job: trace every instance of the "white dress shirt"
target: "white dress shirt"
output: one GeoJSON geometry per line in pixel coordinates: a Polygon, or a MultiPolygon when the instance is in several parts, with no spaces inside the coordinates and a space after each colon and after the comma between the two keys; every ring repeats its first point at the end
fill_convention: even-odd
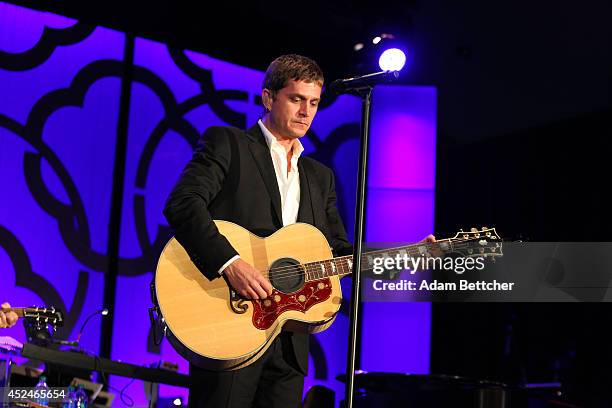
{"type": "MultiPolygon", "coordinates": [[[[300,191],[299,172],[297,164],[299,158],[304,150],[304,148],[298,138],[293,144],[290,170],[287,173],[287,153],[284,147],[278,142],[276,138],[265,126],[260,119],[258,123],[269,147],[281,199],[282,220],[283,226],[287,226],[296,222],[299,208],[300,198],[300,191]]],[[[218,271],[220,273],[235,260],[239,258],[238,254],[227,261],[218,271]]]]}

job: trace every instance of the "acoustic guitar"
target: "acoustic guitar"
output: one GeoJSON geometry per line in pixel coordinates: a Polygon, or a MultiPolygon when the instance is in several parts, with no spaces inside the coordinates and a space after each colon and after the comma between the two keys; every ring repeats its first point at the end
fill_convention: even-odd
{"type": "MultiPolygon", "coordinates": [[[[328,242],[322,233],[312,225],[301,223],[289,225],[264,238],[255,235],[238,225],[225,221],[215,221],[220,233],[225,236],[243,259],[264,274],[273,286],[273,294],[264,300],[249,300],[241,298],[222,278],[209,281],[191,261],[185,250],[174,237],[167,243],[160,256],[155,274],[153,295],[165,323],[168,339],[179,354],[200,367],[212,370],[232,370],[247,366],[259,358],[283,329],[314,333],[324,330],[331,325],[341,306],[342,296],[339,278],[352,273],[352,256],[333,257],[328,242]]],[[[419,256],[435,248],[465,256],[501,256],[501,240],[492,227],[458,233],[454,237],[431,244],[419,243],[403,247],[371,252],[362,255],[363,269],[372,268],[375,257],[400,255],[419,256]]]]}

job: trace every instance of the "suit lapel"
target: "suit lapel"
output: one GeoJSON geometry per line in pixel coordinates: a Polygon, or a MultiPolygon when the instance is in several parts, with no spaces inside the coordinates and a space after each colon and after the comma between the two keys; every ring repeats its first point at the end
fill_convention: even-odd
{"type": "Polygon", "coordinates": [[[280,193],[272,160],[268,146],[258,124],[256,124],[247,131],[247,135],[251,138],[252,143],[249,144],[250,151],[258,167],[272,202],[274,212],[280,225],[283,225],[282,221],[281,202],[280,193]]]}
{"type": "Polygon", "coordinates": [[[298,165],[300,184],[300,201],[297,219],[298,222],[302,222],[310,224],[314,224],[313,210],[311,194],[308,173],[304,165],[304,161],[300,158],[298,161],[298,165]]]}
{"type": "Polygon", "coordinates": [[[300,221],[309,223],[316,226],[320,226],[323,223],[322,214],[316,210],[325,208],[322,203],[322,194],[318,185],[316,182],[313,169],[308,161],[300,159],[298,162],[298,166],[300,173],[300,179],[301,195],[305,192],[307,193],[307,197],[302,196],[300,202],[300,206],[298,214],[298,220],[300,221]]]}

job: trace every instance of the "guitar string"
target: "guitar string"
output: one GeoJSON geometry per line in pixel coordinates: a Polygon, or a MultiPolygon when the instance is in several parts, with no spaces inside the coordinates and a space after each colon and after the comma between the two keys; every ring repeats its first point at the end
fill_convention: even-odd
{"type": "MultiPolygon", "coordinates": [[[[296,264],[288,266],[272,268],[262,274],[268,278],[271,272],[275,274],[273,276],[275,281],[292,279],[302,274],[306,274],[324,273],[315,265],[327,262],[331,262],[335,263],[344,259],[352,259],[351,255],[340,257],[319,261],[311,262],[303,264],[296,264]],[[308,270],[308,267],[315,268],[317,270],[308,270]]],[[[441,243],[448,240],[440,240],[435,243],[415,244],[407,246],[369,252],[367,254],[371,256],[377,253],[384,253],[402,250],[408,250],[424,246],[428,247],[428,249],[435,247],[439,248],[441,243]]],[[[332,276],[343,274],[348,274],[352,273],[352,268],[341,264],[336,269],[347,267],[348,271],[340,271],[340,273],[334,273],[324,272],[326,275],[320,278],[310,279],[311,280],[317,280],[332,276]]],[[[470,238],[459,241],[454,245],[454,250],[458,250],[473,241],[483,239],[480,237],[475,238],[470,238]]],[[[372,269],[368,267],[364,270],[372,269]]],[[[473,255],[479,255],[477,253],[473,255]]]]}
{"type": "MultiPolygon", "coordinates": [[[[281,267],[271,268],[269,271],[279,272],[284,270],[294,273],[297,267],[301,267],[306,268],[310,266],[315,266],[317,264],[321,264],[325,262],[336,262],[345,258],[347,259],[352,258],[352,254],[347,256],[337,257],[318,261],[310,262],[303,264],[297,264],[281,267]]],[[[425,245],[431,247],[439,247],[441,241],[437,241],[436,243],[430,244],[414,244],[407,246],[391,248],[383,250],[379,250],[365,253],[370,256],[374,254],[381,253],[394,252],[394,251],[410,249],[425,245]]],[[[455,246],[454,250],[464,249],[460,247],[469,241],[475,240],[480,238],[476,238],[472,239],[466,239],[459,242],[455,246]]],[[[319,272],[319,268],[317,266],[317,270],[309,271],[306,272],[319,272]]],[[[283,276],[282,274],[275,276],[283,276]]]]}
{"type": "MultiPolygon", "coordinates": [[[[270,268],[268,271],[263,273],[264,276],[269,276],[271,271],[278,272],[282,271],[287,273],[274,275],[276,277],[281,277],[289,275],[296,275],[296,268],[302,268],[306,269],[308,266],[312,266],[326,262],[335,262],[346,259],[352,259],[352,255],[348,255],[344,256],[317,261],[305,263],[306,264],[296,264],[288,266],[278,267],[274,268],[270,268]]],[[[367,254],[371,255],[377,253],[383,253],[388,252],[399,249],[406,249],[415,248],[423,245],[432,247],[435,246],[440,246],[433,244],[413,244],[407,246],[394,248],[390,248],[386,250],[382,250],[369,252],[367,254]]]]}
{"type": "MultiPolygon", "coordinates": [[[[303,264],[296,264],[288,266],[272,268],[262,275],[269,276],[271,272],[277,272],[281,271],[285,273],[273,275],[276,281],[279,278],[291,278],[304,272],[313,274],[323,272],[315,265],[327,262],[331,262],[335,263],[344,258],[348,259],[353,257],[350,255],[348,256],[338,257],[320,261],[316,261],[303,264]],[[308,270],[308,267],[313,267],[317,270],[308,270]]],[[[414,248],[425,245],[431,247],[440,247],[439,243],[444,241],[441,240],[431,244],[417,244],[401,247],[391,248],[384,250],[379,250],[366,253],[371,256],[373,254],[390,252],[414,248]]],[[[458,250],[467,243],[481,238],[474,238],[472,239],[465,239],[457,243],[453,249],[458,250]]],[[[326,270],[327,276],[338,274],[333,273],[329,274],[326,270]]],[[[349,271],[344,274],[352,273],[349,271]]],[[[365,270],[372,269],[368,267],[365,270]]],[[[340,267],[345,266],[341,264],[340,267]]]]}

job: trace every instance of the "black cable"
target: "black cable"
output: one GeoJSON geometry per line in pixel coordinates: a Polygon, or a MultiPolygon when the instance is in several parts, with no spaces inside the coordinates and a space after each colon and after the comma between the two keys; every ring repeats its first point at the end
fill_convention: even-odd
{"type": "Polygon", "coordinates": [[[125,406],[129,407],[133,407],[134,405],[134,401],[129,395],[125,393],[125,391],[136,379],[137,378],[132,378],[121,390],[109,385],[109,388],[119,391],[119,395],[122,402],[125,406]],[[126,401],[126,399],[128,400],[130,401],[126,401]]]}

